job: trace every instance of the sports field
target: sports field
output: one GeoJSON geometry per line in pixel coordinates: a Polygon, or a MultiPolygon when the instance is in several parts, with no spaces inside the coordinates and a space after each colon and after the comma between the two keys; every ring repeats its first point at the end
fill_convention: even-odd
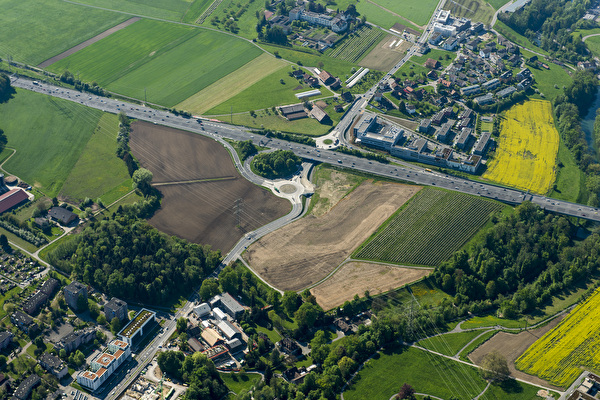
{"type": "Polygon", "coordinates": [[[8,146],[17,149],[16,153],[4,164],[4,169],[9,173],[15,174],[50,197],[56,196],[59,192],[81,154],[98,123],[102,114],[100,111],[82,106],[76,103],[24,90],[17,89],[15,97],[6,103],[0,105],[0,120],[2,120],[2,127],[8,139],[8,146]]]}
{"type": "Polygon", "coordinates": [[[238,94],[267,76],[276,71],[285,67],[286,63],[267,54],[262,54],[235,71],[224,77],[180,103],[176,108],[189,111],[196,115],[199,115],[238,94]]]}
{"type": "Polygon", "coordinates": [[[240,39],[217,32],[204,30],[152,20],[140,20],[132,25],[52,65],[50,69],[58,73],[67,68],[87,81],[96,81],[110,90],[128,96],[171,107],[177,104],[242,66],[262,53],[260,49],[240,39]]]}
{"type": "MultiPolygon", "coordinates": [[[[300,83],[297,79],[288,75],[288,72],[291,72],[291,68],[284,68],[274,72],[217,106],[212,108],[205,113],[208,115],[229,115],[230,112],[236,113],[269,108],[275,105],[295,104],[301,102],[296,98],[295,94],[313,89],[307,85],[300,83]]],[[[312,100],[332,94],[327,88],[321,87],[321,95],[313,97],[310,99],[312,100]]]]}
{"type": "Polygon", "coordinates": [[[7,59],[9,55],[15,61],[36,65],[47,59],[68,49],[130,18],[130,16],[97,9],[92,9],[67,3],[59,0],[0,0],[0,58],[7,59]]]}
{"type": "Polygon", "coordinates": [[[554,125],[551,102],[543,100],[531,100],[524,103],[515,105],[505,113],[499,138],[495,157],[488,164],[488,168],[483,177],[499,183],[540,194],[545,194],[555,181],[556,175],[556,160],[559,143],[559,135],[554,125]]]}
{"type": "Polygon", "coordinates": [[[79,159],[65,181],[59,196],[67,201],[74,203],[79,203],[87,197],[95,201],[99,197],[121,186],[127,191],[131,190],[130,177],[125,163],[115,155],[116,143],[116,134],[118,130],[118,119],[116,115],[107,113],[102,115],[79,159]]]}
{"type": "Polygon", "coordinates": [[[600,291],[596,290],[593,295],[577,307],[557,326],[538,340],[520,357],[515,362],[516,367],[525,372],[536,375],[560,387],[567,387],[581,374],[582,368],[594,371],[600,371],[600,360],[597,355],[600,350],[600,318],[595,318],[600,316],[600,291]]]}
{"type": "Polygon", "coordinates": [[[354,254],[354,258],[387,262],[434,266],[446,260],[483,226],[492,212],[500,210],[504,205],[493,201],[460,193],[431,188],[425,188],[400,210],[396,213],[354,254]]]}

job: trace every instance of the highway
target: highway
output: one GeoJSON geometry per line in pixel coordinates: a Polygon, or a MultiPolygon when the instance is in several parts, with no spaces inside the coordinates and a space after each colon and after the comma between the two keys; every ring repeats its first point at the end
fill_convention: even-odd
{"type": "MultiPolygon", "coordinates": [[[[129,117],[200,134],[217,140],[226,138],[238,141],[252,140],[254,144],[277,149],[291,150],[300,157],[310,161],[327,163],[392,179],[422,185],[435,186],[451,190],[490,198],[515,205],[527,200],[539,205],[542,209],[565,215],[596,221],[600,221],[599,209],[595,208],[527,193],[517,190],[429,171],[420,167],[400,166],[386,164],[336,152],[332,150],[320,150],[313,147],[258,135],[245,128],[230,125],[220,122],[193,119],[176,116],[167,111],[157,110],[130,103],[82,93],[74,90],[43,84],[34,84],[34,81],[22,78],[11,78],[13,86],[65,99],[108,112],[117,113],[124,111],[129,117]]],[[[253,241],[251,237],[247,243],[237,243],[242,248],[253,241]]],[[[273,227],[266,224],[265,229],[273,227]]]]}

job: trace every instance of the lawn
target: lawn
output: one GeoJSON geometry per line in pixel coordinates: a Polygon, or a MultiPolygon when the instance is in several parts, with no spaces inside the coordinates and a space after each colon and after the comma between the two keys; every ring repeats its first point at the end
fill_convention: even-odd
{"type": "MultiPolygon", "coordinates": [[[[427,60],[427,59],[432,58],[430,59],[438,60],[442,67],[442,69],[450,65],[456,56],[457,53],[439,49],[433,49],[425,55],[419,56],[414,56],[409,60],[419,65],[423,66],[427,60]]],[[[426,70],[429,71],[429,69],[426,70]]]]}
{"type": "Polygon", "coordinates": [[[585,42],[588,48],[593,54],[597,56],[600,55],[600,36],[595,36],[588,38],[585,42]]]}
{"type": "Polygon", "coordinates": [[[254,128],[266,128],[285,132],[301,134],[309,136],[321,136],[329,132],[331,126],[322,124],[312,118],[305,118],[292,121],[288,121],[282,117],[274,115],[271,110],[256,111],[256,117],[252,117],[247,112],[239,114],[235,114],[231,117],[225,115],[218,118],[227,123],[232,122],[237,125],[241,125],[254,128]]]}
{"type": "Polygon", "coordinates": [[[264,333],[271,341],[274,344],[282,339],[280,335],[273,329],[268,329],[262,326],[257,326],[256,329],[257,332],[264,333]]]}
{"type": "Polygon", "coordinates": [[[560,387],[568,387],[581,373],[582,367],[592,371],[600,371],[600,362],[596,356],[600,343],[600,319],[594,317],[600,313],[600,293],[598,289],[592,296],[578,306],[554,328],[539,339],[531,346],[515,361],[515,365],[519,370],[536,375],[560,387]]]}
{"type": "Polygon", "coordinates": [[[391,291],[381,296],[391,308],[396,309],[403,313],[406,309],[406,305],[410,304],[415,299],[422,307],[433,307],[438,305],[442,300],[447,299],[451,300],[452,297],[436,287],[432,281],[428,278],[425,279],[395,291],[391,291]]]}
{"type": "Polygon", "coordinates": [[[261,378],[260,374],[256,373],[219,373],[225,384],[230,390],[234,392],[238,395],[242,392],[248,392],[255,385],[259,382],[261,378]]]}
{"type": "Polygon", "coordinates": [[[422,340],[417,343],[416,344],[427,349],[432,350],[445,355],[452,356],[456,355],[460,350],[472,340],[483,333],[483,330],[475,330],[471,331],[444,334],[422,340]]]}
{"type": "MultiPolygon", "coordinates": [[[[543,98],[553,101],[557,96],[563,93],[563,86],[569,85],[571,78],[564,68],[558,65],[551,63],[545,63],[549,66],[548,70],[541,68],[530,68],[535,78],[535,85],[544,96],[543,98]]],[[[523,51],[524,54],[528,52],[523,51]]]]}
{"type": "Polygon", "coordinates": [[[9,173],[15,174],[50,197],[57,195],[80,156],[98,123],[103,112],[82,106],[76,103],[24,90],[17,90],[15,97],[6,103],[0,105],[0,116],[2,116],[2,127],[8,139],[8,146],[15,148],[17,152],[4,164],[4,169],[9,173]]]}
{"type": "Polygon", "coordinates": [[[223,0],[210,15],[209,17],[205,19],[202,25],[206,27],[224,29],[223,22],[228,18],[235,18],[238,29],[237,34],[248,39],[253,39],[257,37],[256,26],[257,22],[256,13],[264,10],[265,3],[261,1],[247,0],[223,0]],[[212,25],[212,19],[217,16],[220,22],[216,25],[212,25]],[[241,11],[244,7],[246,11],[241,11]]]}
{"type": "Polygon", "coordinates": [[[576,163],[573,155],[563,142],[560,140],[557,157],[557,165],[559,166],[556,179],[552,190],[550,196],[557,199],[573,202],[577,202],[582,188],[584,186],[585,178],[585,174],[580,169],[576,163]]]}
{"type": "Polygon", "coordinates": [[[438,0],[404,0],[400,2],[392,0],[373,0],[373,2],[378,4],[387,9],[412,21],[417,24],[423,26],[427,24],[438,3],[438,0]]]}
{"type": "Polygon", "coordinates": [[[531,100],[513,106],[504,114],[494,158],[488,164],[488,168],[482,177],[498,183],[540,194],[546,194],[556,179],[555,167],[559,144],[559,134],[555,127],[551,103],[543,100],[531,100]]]}
{"type": "MultiPolygon", "coordinates": [[[[301,102],[294,94],[312,90],[308,85],[299,83],[297,79],[288,75],[289,70],[286,68],[277,71],[264,78],[235,96],[206,112],[207,115],[225,115],[231,112],[236,113],[267,108],[274,106],[288,104],[293,104],[301,102]]],[[[310,99],[322,97],[325,95],[331,95],[328,89],[322,87],[321,90],[322,95],[310,99]]]]}
{"type": "Polygon", "coordinates": [[[158,57],[196,34],[197,30],[191,27],[153,20],[141,19],[133,24],[51,65],[47,69],[56,73],[61,73],[66,69],[79,76],[83,81],[94,81],[101,85],[106,86],[142,65],[158,57]]]}
{"type": "Polygon", "coordinates": [[[265,53],[254,59],[235,71],[220,79],[214,83],[178,104],[176,108],[192,112],[195,115],[200,115],[241,92],[277,70],[284,68],[287,64],[284,60],[277,59],[270,55],[265,53]]]}
{"type": "Polygon", "coordinates": [[[373,359],[367,362],[363,368],[356,376],[349,387],[344,393],[344,398],[348,400],[363,399],[390,399],[401,387],[404,383],[408,383],[419,393],[424,393],[446,399],[455,396],[460,399],[473,398],[485,388],[486,382],[479,376],[477,369],[419,349],[401,347],[393,350],[389,350],[381,353],[373,359]]]}
{"type": "Polygon", "coordinates": [[[512,0],[487,0],[488,3],[497,10],[510,1],[512,0]]]}
{"type": "Polygon", "coordinates": [[[36,65],[126,20],[129,16],[107,11],[79,6],[58,0],[0,0],[0,47],[0,58],[6,59],[10,55],[13,60],[36,65]]]}
{"type": "Polygon", "coordinates": [[[124,95],[171,107],[177,104],[239,68],[261,54],[261,50],[247,42],[235,37],[216,32],[151,20],[141,20],[124,29],[52,65],[51,70],[58,72],[67,69],[88,81],[96,81],[110,90],[124,95]]]}
{"type": "Polygon", "coordinates": [[[110,114],[103,114],[97,126],[78,160],[63,186],[60,195],[69,199],[74,203],[79,203],[87,197],[95,201],[99,197],[116,187],[120,187],[123,182],[130,179],[126,164],[115,155],[116,143],[116,133],[118,129],[118,119],[116,115],[110,114]]]}
{"type": "Polygon", "coordinates": [[[549,55],[549,53],[541,48],[535,45],[526,37],[521,35],[505,24],[499,20],[497,20],[494,26],[494,29],[511,41],[515,43],[524,47],[545,55],[549,55]]]}
{"type": "Polygon", "coordinates": [[[6,312],[4,309],[4,303],[8,300],[21,293],[22,289],[20,287],[16,286],[10,290],[0,297],[0,319],[4,318],[6,316],[6,312]]]}

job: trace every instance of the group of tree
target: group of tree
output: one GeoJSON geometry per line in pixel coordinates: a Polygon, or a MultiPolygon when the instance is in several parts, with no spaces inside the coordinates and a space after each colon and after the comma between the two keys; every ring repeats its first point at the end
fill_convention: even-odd
{"type": "Polygon", "coordinates": [[[301,159],[290,150],[276,150],[276,151],[258,154],[253,158],[252,163],[253,170],[260,175],[271,179],[274,178],[280,178],[288,176],[294,173],[299,167],[301,163],[301,159]]]}
{"type": "Polygon", "coordinates": [[[251,140],[246,140],[248,141],[241,141],[237,143],[237,147],[240,153],[241,159],[243,161],[257,153],[257,149],[256,147],[251,140]]]}
{"type": "Polygon", "coordinates": [[[171,376],[182,380],[189,385],[184,396],[184,400],[192,400],[221,399],[229,392],[215,367],[213,362],[205,354],[198,352],[185,356],[182,352],[176,351],[167,351],[159,353],[157,362],[161,370],[171,376]]]}
{"type": "Polygon", "coordinates": [[[71,274],[73,278],[102,289],[107,295],[153,304],[165,304],[185,294],[198,285],[220,263],[220,253],[213,251],[208,247],[191,243],[179,238],[167,236],[140,219],[132,212],[122,210],[111,218],[93,222],[79,234],[60,244],[48,255],[50,262],[58,268],[71,274]]]}
{"type": "Polygon", "coordinates": [[[119,123],[118,127],[117,142],[117,146],[116,155],[124,161],[127,167],[130,176],[133,176],[134,172],[139,168],[138,163],[132,155],[129,145],[129,139],[131,130],[131,126],[130,121],[126,114],[122,110],[118,115],[119,123]]]}
{"type": "Polygon", "coordinates": [[[303,144],[315,147],[316,143],[314,139],[304,135],[300,135],[288,133],[284,133],[279,131],[275,131],[268,129],[262,129],[255,131],[255,133],[263,135],[268,138],[271,137],[284,140],[303,144]]]}
{"type": "Polygon", "coordinates": [[[383,163],[389,163],[389,160],[386,155],[378,153],[368,152],[364,152],[357,149],[351,149],[345,146],[341,146],[337,148],[336,147],[335,151],[346,154],[349,154],[357,157],[364,158],[372,160],[383,163]]]}
{"type": "Polygon", "coordinates": [[[581,27],[587,27],[592,23],[581,19],[591,4],[591,0],[576,0],[572,1],[562,0],[534,0],[521,9],[512,13],[499,13],[499,19],[520,34],[525,36],[533,42],[539,41],[541,48],[547,51],[557,58],[575,62],[589,58],[588,51],[581,39],[581,35],[575,35],[571,33],[581,27]]]}
{"type": "Polygon", "coordinates": [[[6,74],[2,73],[0,73],[0,103],[3,103],[9,100],[16,92],[14,88],[13,88],[11,84],[10,79],[6,74]]]}
{"type": "MultiPolygon", "coordinates": [[[[589,192],[588,205],[595,207],[599,205],[600,183],[600,164],[595,153],[588,144],[581,126],[581,119],[586,113],[595,98],[597,91],[597,78],[590,72],[579,71],[573,74],[572,82],[564,88],[564,93],[555,98],[555,113],[557,121],[557,127],[562,140],[571,151],[579,167],[586,175],[586,183],[589,192]]],[[[600,128],[595,126],[595,131],[600,128]]]]}
{"type": "Polygon", "coordinates": [[[83,91],[91,93],[100,96],[108,97],[111,95],[95,82],[90,83],[83,82],[75,78],[73,74],[70,71],[66,70],[58,77],[60,81],[68,84],[73,86],[75,90],[83,91]]]}

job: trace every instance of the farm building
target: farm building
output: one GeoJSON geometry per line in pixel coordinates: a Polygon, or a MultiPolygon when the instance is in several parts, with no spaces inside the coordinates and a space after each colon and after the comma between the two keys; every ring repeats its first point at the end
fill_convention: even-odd
{"type": "Polygon", "coordinates": [[[279,107],[281,113],[288,121],[304,118],[308,116],[304,108],[303,104],[294,104],[296,105],[283,106],[279,107]]]}
{"type": "Polygon", "coordinates": [[[52,207],[48,212],[48,216],[64,225],[68,225],[69,224],[77,219],[77,215],[63,207],[52,207]]]}
{"type": "MultiPolygon", "coordinates": [[[[295,94],[295,96],[299,99],[306,98],[318,95],[322,94],[320,93],[322,92],[318,89],[314,89],[314,90],[307,91],[295,94]]],[[[316,78],[312,78],[315,79],[316,81],[316,78]]]]}
{"type": "Polygon", "coordinates": [[[19,205],[28,200],[29,200],[29,195],[23,189],[19,188],[14,188],[0,196],[0,214],[19,205]]]}
{"type": "Polygon", "coordinates": [[[314,105],[310,113],[310,116],[314,118],[319,122],[322,122],[328,120],[329,118],[328,114],[319,107],[315,105],[314,105]]]}
{"type": "Polygon", "coordinates": [[[321,70],[319,74],[318,75],[319,79],[323,82],[324,85],[328,85],[333,83],[335,80],[335,79],[331,74],[324,70],[321,70]]]}
{"type": "Polygon", "coordinates": [[[427,68],[434,69],[438,68],[440,64],[439,61],[435,60],[431,58],[429,58],[425,61],[424,66],[427,68]]]}

